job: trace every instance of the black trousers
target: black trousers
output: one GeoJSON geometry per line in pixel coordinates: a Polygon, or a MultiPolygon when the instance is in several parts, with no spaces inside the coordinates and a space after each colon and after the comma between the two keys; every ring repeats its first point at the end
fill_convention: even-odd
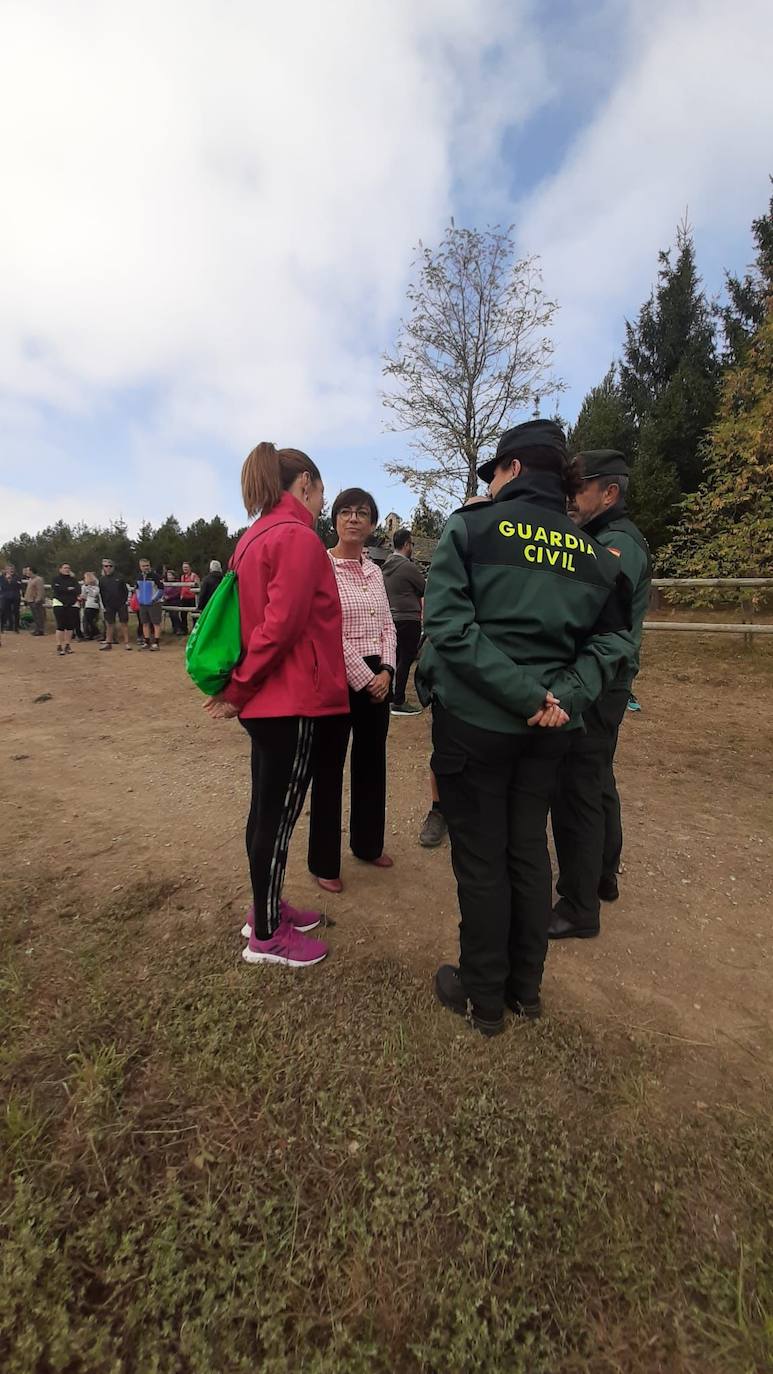
{"type": "Polygon", "coordinates": [[[86,639],[92,640],[98,636],[99,632],[99,618],[100,612],[98,607],[86,607],[83,613],[83,626],[86,639]]]}
{"type": "Polygon", "coordinates": [[[512,735],[480,729],[456,718],[436,702],[433,706],[433,745],[432,768],[436,776],[442,810],[448,824],[460,909],[460,976],[468,997],[483,1010],[500,1015],[505,997],[532,1002],[539,994],[548,941],[547,931],[551,913],[552,878],[547,843],[547,816],[558,766],[571,741],[567,732],[538,728],[512,735]]]}
{"type": "Polygon", "coordinates": [[[557,889],[560,899],[556,908],[565,918],[580,926],[598,926],[600,911],[598,888],[601,877],[614,875],[618,870],[622,846],[622,832],[620,802],[614,774],[614,758],[620,726],[625,714],[629,694],[626,688],[611,688],[584,714],[585,732],[573,732],[569,750],[562,762],[552,803],[552,824],[559,870],[557,889]]]}
{"type": "Polygon", "coordinates": [[[394,703],[402,705],[405,701],[405,693],[411,667],[418,655],[418,648],[421,636],[421,622],[417,620],[395,621],[396,636],[397,640],[396,667],[394,686],[394,703]]]}
{"type": "Polygon", "coordinates": [[[0,629],[18,632],[20,628],[20,600],[3,599],[0,603],[0,629]]]}
{"type": "Polygon", "coordinates": [[[314,760],[308,862],[310,871],[318,877],[335,880],[340,875],[341,851],[343,776],[350,733],[352,738],[350,772],[350,848],[357,858],[371,862],[382,855],[384,847],[386,800],[386,742],[390,720],[388,700],[375,705],[366,691],[354,692],[350,690],[350,716],[332,718],[336,723],[329,737],[317,747],[314,760]]]}
{"type": "Polygon", "coordinates": [[[251,763],[252,785],[251,804],[246,827],[246,845],[252,886],[255,917],[255,934],[258,939],[268,939],[275,931],[279,923],[281,897],[291,837],[302,808],[311,775],[313,740],[320,721],[302,717],[253,719],[242,721],[252,741],[251,763]]]}

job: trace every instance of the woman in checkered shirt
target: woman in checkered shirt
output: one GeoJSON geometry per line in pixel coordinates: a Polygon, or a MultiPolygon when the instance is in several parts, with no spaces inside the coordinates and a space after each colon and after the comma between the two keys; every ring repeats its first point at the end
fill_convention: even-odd
{"type": "Polygon", "coordinates": [[[393,861],[384,851],[386,796],[386,742],[390,718],[389,703],[396,662],[396,634],[381,571],[364,553],[365,544],[378,522],[378,509],[372,496],[360,488],[351,488],[339,493],[331,512],[339,542],[328,552],[335,571],[342,611],[344,656],[349,690],[350,716],[336,719],[338,750],[328,749],[314,763],[309,851],[309,868],[323,889],[336,893],[344,890],[340,875],[343,775],[350,732],[351,740],[350,846],[355,857],[378,868],[391,868],[393,861]]]}

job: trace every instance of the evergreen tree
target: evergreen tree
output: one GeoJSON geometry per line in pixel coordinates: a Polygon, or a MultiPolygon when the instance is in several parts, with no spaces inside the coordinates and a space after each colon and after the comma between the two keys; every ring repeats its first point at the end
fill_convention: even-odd
{"type": "Polygon", "coordinates": [[[410,527],[414,535],[422,536],[431,539],[439,539],[447,519],[447,515],[441,510],[428,504],[426,498],[422,496],[412,514],[410,521],[410,527]]]}
{"type": "Polygon", "coordinates": [[[337,541],[337,534],[334,528],[330,512],[325,504],[317,521],[316,529],[319,536],[327,549],[334,547],[337,541]]]}
{"type": "Polygon", "coordinates": [[[676,261],[672,263],[670,250],[659,253],[658,285],[641,310],[636,324],[626,323],[626,338],[620,372],[620,386],[623,402],[640,438],[646,423],[648,433],[647,445],[649,456],[674,465],[683,491],[693,491],[699,484],[702,473],[701,440],[712,421],[716,406],[718,367],[712,315],[696,269],[694,245],[689,227],[682,223],[677,232],[676,261]]]}
{"type": "Polygon", "coordinates": [[[662,552],[660,564],[667,575],[686,577],[756,577],[773,575],[773,304],[769,303],[767,317],[747,348],[743,364],[725,374],[717,418],[706,442],[706,478],[700,488],[684,500],[681,521],[669,546],[662,552]]]}
{"type": "Polygon", "coordinates": [[[730,367],[742,362],[752,338],[765,319],[767,298],[773,295],[773,197],[772,193],[767,213],[752,222],[752,232],[757,248],[755,260],[750,271],[741,278],[728,272],[726,276],[726,288],[729,300],[717,310],[724,336],[723,361],[730,367]]]}
{"type": "Polygon", "coordinates": [[[592,388],[584,398],[575,424],[568,432],[568,445],[570,453],[575,454],[587,450],[606,448],[617,449],[629,457],[633,456],[636,434],[617,379],[617,368],[614,362],[600,384],[592,388]]]}
{"type": "Polygon", "coordinates": [[[676,470],[673,464],[660,455],[649,424],[645,424],[636,461],[633,466],[628,498],[628,505],[632,518],[640,529],[654,552],[667,541],[678,518],[682,495],[676,470]]]}

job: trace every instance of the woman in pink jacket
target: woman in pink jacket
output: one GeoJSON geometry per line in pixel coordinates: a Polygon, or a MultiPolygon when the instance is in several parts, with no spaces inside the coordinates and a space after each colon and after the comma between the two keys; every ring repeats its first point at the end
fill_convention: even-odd
{"type": "Polygon", "coordinates": [[[261,442],[249,455],[242,469],[242,493],[248,517],[258,517],[239,541],[230,566],[237,571],[243,654],[224,691],[207,702],[204,708],[214,720],[238,717],[252,741],[252,799],[245,833],[254,901],[244,933],[250,935],[242,957],[249,963],[272,962],[299,968],[322,961],[328,951],[324,943],[306,936],[321,920],[316,913],[300,912],[281,901],[289,844],[305,798],[315,760],[322,766],[328,751],[338,751],[336,719],[348,713],[349,701],[342,642],[341,611],[334,571],[314,527],[323,505],[324,488],[318,468],[305,453],[261,442]]]}

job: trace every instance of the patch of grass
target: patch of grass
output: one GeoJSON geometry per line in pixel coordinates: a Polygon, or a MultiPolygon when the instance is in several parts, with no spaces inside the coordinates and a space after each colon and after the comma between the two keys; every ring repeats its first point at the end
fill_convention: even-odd
{"type": "MultiPolygon", "coordinates": [[[[91,922],[82,923],[54,968],[36,963],[10,978],[8,1040],[0,1066],[4,1113],[0,1118],[0,1364],[5,1374],[306,1374],[657,1374],[754,1374],[773,1365],[771,1190],[773,1131],[769,1119],[716,1108],[696,1121],[661,1119],[656,1112],[660,1062],[650,1050],[555,1017],[485,1042],[434,1005],[430,989],[393,961],[325,966],[309,975],[240,967],[236,943],[226,936],[143,948],[139,909],[118,961],[91,922]]],[[[172,895],[155,889],[156,910],[172,895]]]]}

